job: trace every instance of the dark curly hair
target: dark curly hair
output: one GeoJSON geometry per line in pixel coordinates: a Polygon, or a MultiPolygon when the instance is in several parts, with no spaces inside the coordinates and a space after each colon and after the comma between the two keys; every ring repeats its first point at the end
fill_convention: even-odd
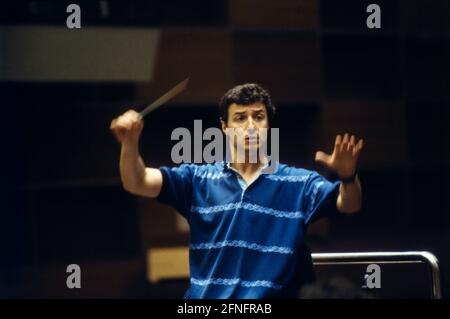
{"type": "Polygon", "coordinates": [[[231,104],[235,103],[241,105],[250,105],[255,103],[260,102],[265,105],[268,116],[269,122],[270,124],[275,114],[276,109],[272,103],[270,95],[267,91],[257,84],[253,83],[247,83],[240,85],[234,87],[227,92],[225,94],[221,99],[219,105],[220,118],[226,123],[228,119],[228,109],[231,104]]]}

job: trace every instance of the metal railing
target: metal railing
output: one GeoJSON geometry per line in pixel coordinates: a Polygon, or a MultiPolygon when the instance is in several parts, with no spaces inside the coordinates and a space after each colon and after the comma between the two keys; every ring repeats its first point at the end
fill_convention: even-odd
{"type": "Polygon", "coordinates": [[[438,260],[434,254],[424,251],[415,251],[409,252],[364,252],[342,253],[312,253],[312,258],[315,265],[330,265],[353,264],[389,263],[390,264],[420,263],[424,263],[430,268],[432,280],[432,297],[435,299],[441,299],[440,273],[439,269],[438,260]]]}

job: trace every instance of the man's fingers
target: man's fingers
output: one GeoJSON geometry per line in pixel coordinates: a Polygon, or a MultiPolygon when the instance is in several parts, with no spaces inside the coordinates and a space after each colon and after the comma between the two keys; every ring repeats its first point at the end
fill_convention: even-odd
{"type": "Polygon", "coordinates": [[[343,138],[341,147],[340,151],[348,150],[349,134],[347,133],[345,133],[343,138]]]}
{"type": "Polygon", "coordinates": [[[144,124],[140,121],[136,121],[126,118],[122,118],[118,120],[111,124],[111,129],[116,130],[120,130],[124,132],[134,130],[140,129],[143,125],[144,124]]]}
{"type": "Polygon", "coordinates": [[[133,111],[129,111],[129,113],[127,113],[128,118],[133,121],[137,121],[141,118],[140,117],[138,113],[133,111]]]}
{"type": "Polygon", "coordinates": [[[110,126],[110,130],[111,130],[113,134],[119,133],[119,132],[123,134],[127,129],[123,124],[119,123],[117,119],[114,119],[111,124],[110,126]]]}
{"type": "Polygon", "coordinates": [[[355,146],[352,151],[352,156],[354,156],[354,157],[359,155],[357,147],[355,146]]]}
{"type": "Polygon", "coordinates": [[[116,132],[121,135],[126,134],[126,132],[129,130],[125,127],[117,125],[113,130],[113,132],[116,132]]]}
{"type": "Polygon", "coordinates": [[[352,154],[354,156],[359,156],[360,152],[361,153],[363,146],[363,141],[361,138],[358,143],[358,144],[355,145],[353,149],[352,154]]]}
{"type": "Polygon", "coordinates": [[[342,142],[342,138],[340,134],[339,133],[336,137],[335,141],[335,145],[340,145],[342,142]]]}
{"type": "Polygon", "coordinates": [[[127,111],[124,115],[128,116],[128,118],[132,119],[134,121],[141,121],[143,119],[140,113],[139,113],[134,110],[131,110],[127,111]]]}
{"type": "Polygon", "coordinates": [[[127,129],[131,129],[133,124],[133,120],[131,118],[128,118],[124,119],[124,125],[127,129]]]}
{"type": "Polygon", "coordinates": [[[143,122],[142,117],[139,113],[134,110],[129,110],[124,113],[111,121],[110,129],[117,141],[121,143],[126,139],[131,138],[138,138],[141,131],[143,127],[143,122]]]}
{"type": "Polygon", "coordinates": [[[343,143],[348,143],[349,141],[349,134],[347,133],[344,134],[343,143]]]}
{"type": "Polygon", "coordinates": [[[115,127],[117,120],[118,119],[114,119],[111,121],[110,128],[112,131],[115,127]]]}
{"type": "Polygon", "coordinates": [[[356,147],[355,142],[356,144],[356,139],[354,135],[351,135],[347,133],[345,133],[341,139],[341,135],[337,135],[335,143],[335,149],[339,152],[345,151],[350,152],[353,154],[354,150],[356,147]]]}
{"type": "Polygon", "coordinates": [[[352,142],[348,142],[346,148],[347,151],[352,151],[354,146],[353,144],[350,143],[352,142]]]}
{"type": "Polygon", "coordinates": [[[330,160],[330,158],[331,156],[321,151],[317,151],[319,152],[316,152],[315,161],[320,163],[327,164],[330,160]]]}
{"type": "Polygon", "coordinates": [[[114,129],[113,128],[112,133],[115,138],[119,143],[121,142],[123,137],[123,133],[119,130],[118,129],[114,129]]]}
{"type": "Polygon", "coordinates": [[[351,145],[355,145],[356,141],[355,142],[355,137],[353,134],[350,139],[350,143],[351,145]]]}
{"type": "Polygon", "coordinates": [[[359,150],[363,148],[363,143],[364,145],[363,139],[360,139],[358,142],[358,144],[356,144],[356,149],[359,150]]]}
{"type": "Polygon", "coordinates": [[[362,149],[363,149],[364,143],[363,139],[360,139],[358,143],[355,148],[355,152],[358,154],[361,153],[362,149]]]}
{"type": "Polygon", "coordinates": [[[132,130],[138,130],[142,129],[143,125],[143,123],[141,122],[134,122],[132,125],[132,130]]]}
{"type": "Polygon", "coordinates": [[[338,134],[335,139],[335,144],[334,151],[336,152],[340,152],[342,144],[342,138],[340,134],[338,134]]]}

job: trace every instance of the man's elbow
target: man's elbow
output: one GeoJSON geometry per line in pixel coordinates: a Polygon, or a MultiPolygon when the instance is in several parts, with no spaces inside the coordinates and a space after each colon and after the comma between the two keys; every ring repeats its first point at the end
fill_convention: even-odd
{"type": "Polygon", "coordinates": [[[153,188],[155,187],[149,187],[147,186],[143,183],[136,183],[132,184],[126,183],[122,183],[124,190],[133,195],[151,198],[154,199],[158,197],[159,193],[160,192],[153,188]]]}
{"type": "Polygon", "coordinates": [[[339,212],[346,214],[356,214],[360,212],[361,210],[361,204],[357,204],[359,205],[346,205],[348,206],[342,205],[337,205],[337,208],[339,212]]]}
{"type": "Polygon", "coordinates": [[[136,183],[132,183],[122,180],[122,186],[125,191],[131,194],[135,195],[139,195],[139,185],[136,183]]]}
{"type": "Polygon", "coordinates": [[[339,212],[346,214],[354,214],[359,213],[362,207],[362,197],[360,196],[355,196],[350,198],[346,197],[343,197],[341,193],[339,195],[336,202],[336,207],[339,212]]]}

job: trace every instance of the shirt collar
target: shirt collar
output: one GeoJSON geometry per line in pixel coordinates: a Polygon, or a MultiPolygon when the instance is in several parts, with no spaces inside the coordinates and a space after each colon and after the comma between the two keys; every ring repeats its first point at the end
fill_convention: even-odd
{"type": "MultiPolygon", "coordinates": [[[[261,174],[275,174],[278,170],[279,162],[277,161],[274,162],[275,168],[274,166],[274,171],[270,173],[266,172],[263,172],[264,169],[268,167],[269,167],[269,163],[271,163],[271,161],[269,161],[262,167],[261,174]]],[[[237,173],[239,173],[236,169],[232,167],[230,162],[226,161],[224,161],[224,169],[232,170],[233,171],[237,173]]]]}

